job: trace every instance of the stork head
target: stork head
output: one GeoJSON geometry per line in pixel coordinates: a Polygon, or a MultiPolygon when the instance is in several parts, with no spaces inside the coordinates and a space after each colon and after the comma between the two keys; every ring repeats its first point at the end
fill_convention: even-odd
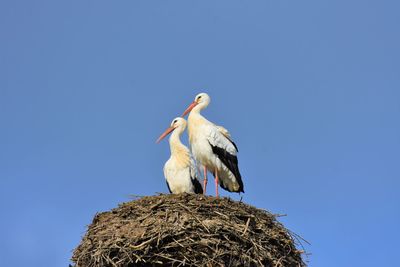
{"type": "Polygon", "coordinates": [[[180,134],[181,133],[185,130],[186,126],[187,123],[185,119],[181,117],[177,117],[171,122],[170,127],[166,129],[164,133],[158,138],[156,142],[158,143],[163,139],[169,134],[175,130],[178,130],[180,134]]]}
{"type": "Polygon", "coordinates": [[[206,93],[201,93],[197,95],[196,96],[194,100],[184,112],[182,116],[183,117],[196,107],[196,109],[201,110],[208,106],[211,100],[208,94],[206,93]]]}

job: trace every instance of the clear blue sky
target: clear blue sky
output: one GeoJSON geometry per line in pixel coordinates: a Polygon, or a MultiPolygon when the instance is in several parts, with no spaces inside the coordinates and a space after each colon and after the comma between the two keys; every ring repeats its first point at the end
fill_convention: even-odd
{"type": "MultiPolygon", "coordinates": [[[[167,191],[161,168],[169,156],[168,142],[155,145],[156,139],[175,116],[180,115],[198,92],[206,91],[213,100],[203,115],[229,129],[239,147],[239,162],[245,185],[244,201],[260,208],[289,215],[280,221],[312,243],[305,248],[313,254],[309,257],[311,267],[395,266],[398,262],[400,209],[400,1],[313,0],[309,1],[165,1],[133,0],[109,1],[1,0],[0,5],[0,235],[0,266],[60,267],[68,265],[72,250],[76,247],[95,213],[107,210],[128,199],[130,194],[149,195],[167,191]]],[[[215,191],[211,183],[209,192],[215,191]]]]}

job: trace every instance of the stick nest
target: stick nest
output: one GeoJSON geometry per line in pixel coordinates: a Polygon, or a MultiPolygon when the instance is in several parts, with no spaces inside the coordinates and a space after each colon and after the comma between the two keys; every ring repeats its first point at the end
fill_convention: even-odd
{"type": "Polygon", "coordinates": [[[302,262],[301,251],[297,250],[295,244],[295,237],[278,222],[274,215],[243,203],[234,201],[228,198],[220,198],[198,195],[182,194],[184,195],[164,195],[143,197],[120,205],[111,211],[96,214],[79,246],[74,250],[72,260],[76,267],[121,267],[144,266],[247,266],[302,267],[306,265],[302,262]]]}

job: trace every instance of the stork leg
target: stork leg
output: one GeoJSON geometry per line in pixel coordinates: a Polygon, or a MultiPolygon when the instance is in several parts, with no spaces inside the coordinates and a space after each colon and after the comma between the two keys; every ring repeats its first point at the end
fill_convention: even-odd
{"type": "Polygon", "coordinates": [[[219,197],[218,188],[219,184],[218,177],[218,171],[216,167],[215,169],[215,185],[216,195],[217,199],[219,197]]]}
{"type": "Polygon", "coordinates": [[[202,166],[204,167],[204,173],[203,188],[203,194],[206,195],[207,178],[207,170],[206,166],[202,166]]]}

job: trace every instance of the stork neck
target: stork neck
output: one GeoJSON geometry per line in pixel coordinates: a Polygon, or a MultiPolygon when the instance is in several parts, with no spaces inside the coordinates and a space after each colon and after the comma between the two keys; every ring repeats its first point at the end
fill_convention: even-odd
{"type": "Polygon", "coordinates": [[[204,102],[202,103],[201,103],[197,105],[192,109],[191,113],[197,114],[201,114],[200,113],[203,109],[207,107],[208,103],[204,102]]]}
{"type": "Polygon", "coordinates": [[[180,137],[182,133],[182,132],[179,128],[175,130],[174,130],[171,135],[169,140],[171,153],[173,155],[175,155],[179,153],[186,148],[182,143],[180,139],[180,137]]]}
{"type": "Polygon", "coordinates": [[[203,108],[195,109],[199,106],[197,106],[189,113],[188,120],[189,131],[190,133],[191,129],[194,125],[194,124],[198,125],[196,124],[207,122],[207,120],[203,117],[201,113],[200,113],[203,108]]]}

